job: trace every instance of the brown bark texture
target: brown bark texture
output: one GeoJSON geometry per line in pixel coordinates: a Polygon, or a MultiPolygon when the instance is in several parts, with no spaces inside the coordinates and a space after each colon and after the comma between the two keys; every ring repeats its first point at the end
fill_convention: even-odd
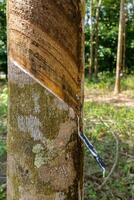
{"type": "Polygon", "coordinates": [[[7,150],[8,154],[7,179],[7,200],[82,200],[83,196],[83,149],[80,141],[78,137],[78,115],[80,119],[80,128],[82,129],[83,81],[84,67],[83,58],[83,20],[84,2],[80,0],[73,1],[69,0],[8,0],[7,12],[8,28],[8,53],[9,87],[9,108],[8,129],[7,150]]]}
{"type": "Polygon", "coordinates": [[[126,25],[127,15],[126,6],[124,9],[124,19],[123,32],[123,52],[122,50],[123,56],[123,61],[122,68],[122,72],[125,72],[126,71],[125,64],[126,50],[126,25]]]}
{"type": "Polygon", "coordinates": [[[120,14],[119,25],[118,40],[117,55],[116,71],[116,77],[115,84],[114,93],[116,94],[120,93],[120,73],[122,68],[123,62],[123,40],[124,26],[125,22],[124,24],[125,17],[124,19],[124,6],[125,0],[121,0],[120,3],[120,14]]]}
{"type": "Polygon", "coordinates": [[[89,70],[89,79],[91,79],[93,71],[94,59],[94,38],[93,23],[93,8],[94,4],[93,6],[93,0],[90,0],[90,55],[89,70]]]}
{"type": "Polygon", "coordinates": [[[96,35],[95,40],[95,51],[94,66],[94,73],[96,79],[98,75],[98,55],[99,41],[99,23],[100,11],[102,0],[98,0],[97,5],[96,13],[96,17],[95,32],[96,35]]]}

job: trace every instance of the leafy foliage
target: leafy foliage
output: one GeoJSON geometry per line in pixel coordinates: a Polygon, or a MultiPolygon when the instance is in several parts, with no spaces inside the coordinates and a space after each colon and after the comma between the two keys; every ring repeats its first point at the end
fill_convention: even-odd
{"type": "Polygon", "coordinates": [[[6,1],[4,0],[0,0],[0,71],[3,71],[6,75],[7,73],[7,52],[6,47],[7,49],[6,44],[7,43],[6,40],[7,40],[6,37],[6,1]]]}
{"type": "MultiPolygon", "coordinates": [[[[116,0],[102,0],[102,5],[100,10],[99,29],[99,47],[98,51],[99,55],[99,70],[100,72],[105,71],[110,71],[111,73],[115,72],[116,61],[117,47],[118,34],[119,18],[119,7],[120,1],[116,0]]],[[[126,45],[125,72],[128,73],[132,73],[134,70],[134,56],[133,58],[134,50],[134,38],[133,40],[134,25],[133,20],[134,22],[134,11],[132,3],[132,1],[128,0],[126,4],[126,45]]],[[[90,50],[89,45],[90,47],[90,28],[89,30],[90,22],[90,13],[89,8],[90,0],[86,0],[86,13],[85,34],[85,51],[86,69],[86,73],[87,71],[89,60],[90,50]]],[[[94,1],[94,20],[95,22],[96,1],[94,1]]],[[[96,33],[94,31],[94,38],[96,33]]]]}
{"type": "Polygon", "coordinates": [[[2,87],[3,83],[1,83],[0,86],[1,87],[0,90],[0,135],[4,133],[6,133],[6,129],[7,129],[6,125],[7,121],[6,123],[7,119],[6,121],[7,115],[7,87],[3,86],[2,87]]]}
{"type": "Polygon", "coordinates": [[[6,169],[6,141],[7,125],[7,86],[5,81],[1,81],[0,84],[0,200],[6,200],[6,186],[5,181],[6,176],[5,178],[6,169]]]}
{"type": "Polygon", "coordinates": [[[2,184],[1,186],[0,184],[0,200],[6,200],[6,184],[2,184]]]}
{"type": "MultiPolygon", "coordinates": [[[[115,79],[114,75],[108,72],[100,72],[98,75],[98,79],[96,80],[93,76],[92,78],[89,82],[88,78],[85,79],[85,87],[86,89],[90,88],[90,90],[98,90],[103,91],[101,90],[105,91],[105,93],[109,91],[113,91],[115,80],[115,79]]],[[[133,93],[134,87],[134,78],[133,74],[129,74],[131,75],[123,75],[121,80],[122,90],[127,92],[128,93],[133,93]]]]}

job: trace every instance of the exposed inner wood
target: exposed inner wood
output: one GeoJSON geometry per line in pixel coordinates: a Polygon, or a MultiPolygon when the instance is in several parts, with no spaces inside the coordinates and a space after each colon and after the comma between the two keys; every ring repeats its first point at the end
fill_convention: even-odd
{"type": "Polygon", "coordinates": [[[79,5],[79,1],[75,3],[70,0],[64,1],[44,0],[35,1],[27,0],[23,1],[15,0],[11,0],[9,3],[9,12],[10,12],[8,28],[10,40],[9,43],[9,57],[16,61],[38,79],[47,87],[51,90],[57,95],[70,105],[76,110],[79,106],[80,93],[81,89],[81,83],[80,85],[82,63],[81,52],[82,22],[80,9],[79,5]]]}

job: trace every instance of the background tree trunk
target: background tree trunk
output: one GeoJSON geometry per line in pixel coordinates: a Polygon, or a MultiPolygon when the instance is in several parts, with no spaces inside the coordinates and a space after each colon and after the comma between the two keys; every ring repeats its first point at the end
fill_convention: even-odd
{"type": "MultiPolygon", "coordinates": [[[[83,76],[84,72],[83,57],[84,50],[83,45],[83,1],[78,0],[74,3],[64,0],[60,1],[46,0],[34,0],[30,1],[24,0],[8,0],[8,55],[9,77],[9,119],[7,147],[8,151],[7,182],[7,200],[81,200],[83,197],[83,150],[78,136],[77,123],[77,114],[82,120],[83,88],[83,76]]],[[[82,123],[80,120],[81,130],[82,128],[82,123]]]]}
{"type": "Polygon", "coordinates": [[[89,70],[89,79],[91,79],[92,75],[93,68],[94,58],[94,54],[93,56],[94,50],[94,40],[93,25],[93,0],[90,0],[90,55],[89,70]]]}
{"type": "MultiPolygon", "coordinates": [[[[125,64],[126,48],[126,25],[127,15],[127,11],[126,10],[128,9],[124,8],[124,22],[123,29],[124,27],[123,32],[123,58],[122,71],[126,73],[125,64]]],[[[126,4],[125,8],[127,6],[126,4]]]]}
{"type": "Polygon", "coordinates": [[[99,32],[99,23],[100,9],[102,0],[99,0],[97,4],[96,14],[96,18],[95,33],[96,34],[95,41],[95,57],[94,61],[95,59],[94,68],[94,73],[96,79],[98,75],[98,55],[99,41],[99,34],[98,36],[99,32]]]}
{"type": "Polygon", "coordinates": [[[124,25],[124,6],[125,0],[121,0],[120,5],[120,13],[119,26],[118,41],[117,56],[116,72],[116,77],[115,84],[114,93],[116,94],[120,93],[120,73],[122,68],[123,60],[123,41],[124,25]]]}

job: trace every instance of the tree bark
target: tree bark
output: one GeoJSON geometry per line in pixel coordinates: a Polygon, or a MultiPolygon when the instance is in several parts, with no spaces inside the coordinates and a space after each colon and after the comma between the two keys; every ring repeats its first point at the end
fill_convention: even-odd
{"type": "Polygon", "coordinates": [[[122,68],[123,60],[123,41],[124,25],[124,6],[125,0],[121,0],[120,3],[120,12],[119,27],[118,40],[117,55],[116,73],[116,78],[115,83],[114,94],[116,94],[120,93],[120,73],[122,68]]]}
{"type": "Polygon", "coordinates": [[[126,72],[125,63],[126,49],[126,25],[127,15],[126,8],[124,8],[124,18],[123,31],[123,53],[122,51],[123,55],[123,59],[122,68],[122,72],[126,72]]]}
{"type": "Polygon", "coordinates": [[[7,14],[8,26],[8,51],[9,85],[9,108],[8,129],[7,150],[8,154],[7,175],[7,200],[83,200],[83,149],[80,141],[78,137],[78,115],[80,119],[80,128],[82,129],[83,84],[84,65],[83,58],[84,47],[83,30],[83,14],[84,2],[81,0],[76,0],[75,2],[63,0],[29,0],[8,0],[7,14]]]}
{"type": "Polygon", "coordinates": [[[99,23],[100,9],[102,0],[99,0],[97,4],[96,14],[96,18],[95,33],[96,34],[95,41],[95,57],[94,61],[95,59],[94,68],[94,75],[96,79],[98,75],[98,54],[99,40],[99,34],[98,36],[99,30],[99,23]]]}
{"type": "Polygon", "coordinates": [[[93,56],[94,52],[94,40],[93,25],[93,0],[90,0],[90,55],[89,70],[89,79],[91,79],[93,70],[94,58],[94,54],[93,56]]]}

